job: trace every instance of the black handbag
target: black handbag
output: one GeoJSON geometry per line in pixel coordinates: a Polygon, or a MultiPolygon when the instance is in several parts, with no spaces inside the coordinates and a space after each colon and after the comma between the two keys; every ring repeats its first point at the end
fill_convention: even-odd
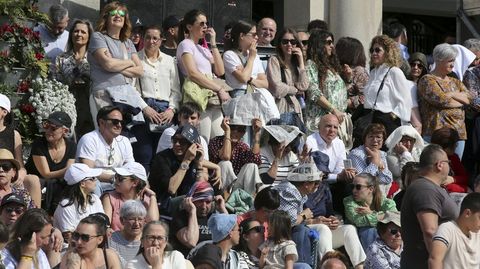
{"type": "Polygon", "coordinates": [[[376,96],[372,109],[369,110],[364,108],[362,104],[356,109],[359,110],[363,114],[357,118],[354,116],[352,116],[353,126],[353,134],[354,140],[361,141],[363,134],[365,130],[373,121],[373,119],[375,108],[379,94],[382,89],[384,85],[385,80],[391,68],[391,66],[387,71],[387,72],[383,78],[378,90],[376,96]]]}

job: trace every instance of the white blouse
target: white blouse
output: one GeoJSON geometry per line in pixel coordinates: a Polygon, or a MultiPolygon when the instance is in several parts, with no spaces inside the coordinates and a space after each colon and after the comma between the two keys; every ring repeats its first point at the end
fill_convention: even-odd
{"type": "MultiPolygon", "coordinates": [[[[403,123],[409,122],[412,108],[411,90],[411,86],[409,86],[408,81],[402,71],[396,67],[392,67],[389,72],[385,80],[384,85],[379,94],[375,108],[375,109],[384,113],[388,113],[392,112],[400,118],[403,123]]],[[[384,64],[371,70],[369,80],[364,90],[365,100],[364,107],[370,109],[373,107],[378,90],[383,79],[389,67],[384,64]]]]}

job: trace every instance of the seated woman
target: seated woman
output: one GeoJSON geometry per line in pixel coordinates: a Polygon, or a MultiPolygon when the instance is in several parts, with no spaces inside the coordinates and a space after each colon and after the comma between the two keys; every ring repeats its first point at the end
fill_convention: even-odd
{"type": "Polygon", "coordinates": [[[11,229],[10,234],[11,240],[1,252],[2,260],[4,267],[9,269],[18,268],[28,268],[49,269],[56,266],[60,259],[60,253],[53,250],[50,240],[52,233],[52,226],[49,215],[44,210],[34,208],[26,211],[18,220],[11,229]]]}
{"type": "Polygon", "coordinates": [[[184,256],[178,251],[172,249],[168,242],[169,228],[167,224],[161,221],[153,221],[148,223],[144,226],[143,231],[141,246],[137,256],[127,264],[126,269],[149,268],[167,268],[184,269],[192,267],[190,262],[184,258],[184,256]]]}
{"type": "Polygon", "coordinates": [[[106,242],[106,235],[107,227],[106,222],[98,216],[92,215],[82,219],[72,234],[71,238],[72,248],[68,250],[62,258],[60,269],[92,269],[96,268],[115,269],[121,268],[119,257],[114,250],[105,248],[106,242]]]}
{"type": "Polygon", "coordinates": [[[145,168],[140,163],[134,162],[130,162],[119,168],[115,168],[115,190],[102,196],[102,203],[106,214],[111,221],[111,228],[115,231],[119,231],[123,229],[123,225],[120,219],[120,209],[125,201],[133,199],[141,201],[147,210],[146,222],[159,219],[159,212],[155,193],[147,187],[147,178],[145,168]]]}
{"type": "Polygon", "coordinates": [[[377,225],[378,237],[375,241],[367,250],[367,258],[365,264],[365,268],[378,269],[400,269],[400,259],[403,248],[403,242],[401,232],[400,212],[387,211],[383,219],[379,221],[377,225]]]}
{"type": "Polygon", "coordinates": [[[425,145],[423,139],[416,129],[408,125],[398,127],[386,140],[384,144],[388,147],[387,158],[388,169],[392,174],[393,180],[394,180],[392,184],[399,185],[395,188],[401,187],[401,173],[404,165],[408,162],[418,162],[422,151],[425,145]]]}
{"type": "Polygon", "coordinates": [[[65,173],[69,166],[75,162],[76,144],[65,137],[67,135],[72,124],[72,120],[67,113],[60,111],[56,111],[49,115],[48,119],[43,124],[44,136],[36,140],[32,145],[32,149],[31,154],[25,166],[28,172],[41,178],[47,191],[43,207],[49,214],[53,214],[61,198],[59,195],[55,195],[63,190],[66,185],[65,181],[63,180],[65,173]]]}
{"type": "Polygon", "coordinates": [[[104,212],[99,197],[92,193],[94,192],[96,185],[96,177],[100,175],[103,170],[88,167],[86,164],[80,163],[75,163],[70,166],[65,174],[65,180],[68,185],[63,194],[63,198],[55,210],[53,218],[53,223],[62,233],[67,243],[71,237],[71,233],[74,231],[81,219],[93,213],[104,212]]]}
{"type": "Polygon", "coordinates": [[[313,218],[306,221],[310,228],[317,230],[321,236],[319,238],[318,246],[321,256],[334,249],[344,246],[346,251],[350,258],[351,263],[353,264],[355,268],[362,268],[366,256],[362,248],[356,229],[353,225],[345,224],[341,224],[339,220],[335,215],[333,204],[332,195],[328,183],[324,182],[320,184],[315,192],[308,195],[308,199],[304,206],[305,209],[310,209],[313,215],[313,218]]]}
{"type": "Polygon", "coordinates": [[[396,210],[396,206],[393,200],[386,198],[381,194],[378,182],[376,178],[370,174],[366,173],[361,173],[356,176],[353,181],[353,195],[344,198],[344,203],[346,219],[356,227],[364,250],[373,243],[377,236],[376,226],[379,219],[383,218],[383,212],[396,210]]]}
{"type": "Polygon", "coordinates": [[[249,145],[241,140],[244,137],[248,126],[242,125],[238,119],[229,119],[225,117],[222,122],[221,126],[225,133],[223,136],[218,136],[210,140],[208,148],[210,159],[213,163],[218,163],[222,172],[223,183],[227,190],[240,188],[252,194],[257,191],[257,184],[262,184],[258,172],[258,166],[261,162],[260,157],[260,149],[261,121],[258,119],[252,119],[252,126],[254,137],[254,146],[250,149],[249,145]]]}
{"type": "Polygon", "coordinates": [[[297,127],[284,125],[279,126],[275,125],[268,126],[264,126],[265,132],[264,138],[262,140],[262,146],[260,150],[261,159],[261,163],[259,166],[259,171],[261,179],[264,184],[271,184],[276,185],[287,178],[288,173],[299,164],[299,159],[295,153],[297,150],[299,141],[299,137],[302,133],[297,127]]]}
{"type": "Polygon", "coordinates": [[[401,189],[393,195],[393,198],[392,198],[395,202],[397,210],[400,211],[404,195],[405,195],[406,190],[411,183],[416,179],[419,177],[420,168],[419,167],[418,162],[408,162],[403,166],[401,176],[401,189]]]}
{"type": "MultiPolygon", "coordinates": [[[[11,103],[7,96],[0,94],[0,149],[6,149],[13,155],[18,165],[15,173],[16,175],[15,180],[11,182],[17,188],[21,189],[25,188],[30,194],[34,204],[37,208],[41,206],[41,190],[39,178],[34,175],[27,174],[27,170],[24,168],[23,151],[22,147],[23,147],[21,136],[19,132],[15,130],[13,122],[13,116],[11,112],[11,103]]],[[[0,198],[5,195],[0,193],[0,198]]]]}
{"type": "Polygon", "coordinates": [[[457,130],[449,127],[444,127],[434,131],[431,138],[431,143],[440,145],[447,154],[448,158],[450,162],[450,175],[447,180],[443,185],[448,192],[464,193],[468,192],[468,186],[469,176],[455,150],[460,139],[457,130]]]}
{"type": "Polygon", "coordinates": [[[392,184],[392,174],[388,168],[386,156],[387,156],[386,152],[381,150],[386,134],[386,130],[384,126],[377,123],[373,123],[366,128],[362,138],[363,145],[355,148],[349,153],[348,158],[352,160],[352,163],[358,174],[366,173],[379,178],[380,190],[382,194],[385,198],[392,184]]]}
{"type": "Polygon", "coordinates": [[[124,228],[119,231],[114,232],[109,239],[108,244],[109,248],[116,250],[118,254],[123,268],[127,265],[126,264],[135,258],[139,251],[142,237],[142,230],[144,226],[147,212],[143,204],[137,200],[129,200],[124,203],[120,209],[120,221],[124,228]]]}
{"type": "Polygon", "coordinates": [[[243,260],[245,260],[248,265],[248,269],[255,269],[259,268],[259,261],[261,254],[259,247],[265,240],[264,233],[266,228],[257,221],[252,218],[244,219],[240,224],[240,243],[237,247],[236,251],[237,250],[243,260]]]}
{"type": "Polygon", "coordinates": [[[0,149],[0,200],[8,194],[15,193],[24,198],[25,202],[28,208],[36,207],[28,191],[24,189],[18,188],[12,184],[18,180],[18,172],[21,168],[19,162],[15,159],[10,151],[6,149],[0,149]]]}

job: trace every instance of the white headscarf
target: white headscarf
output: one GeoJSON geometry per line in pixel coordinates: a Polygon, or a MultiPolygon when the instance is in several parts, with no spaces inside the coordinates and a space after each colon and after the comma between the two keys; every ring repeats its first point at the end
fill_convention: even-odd
{"type": "Polygon", "coordinates": [[[385,145],[389,148],[388,152],[393,152],[393,151],[395,147],[401,140],[403,136],[407,136],[415,139],[415,143],[412,149],[416,149],[422,151],[425,146],[425,144],[421,136],[417,131],[416,129],[409,125],[404,125],[395,129],[386,140],[385,145]]]}

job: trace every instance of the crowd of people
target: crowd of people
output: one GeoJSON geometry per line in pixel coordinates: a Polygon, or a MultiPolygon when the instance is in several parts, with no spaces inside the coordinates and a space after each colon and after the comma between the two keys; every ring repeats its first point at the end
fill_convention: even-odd
{"type": "Polygon", "coordinates": [[[274,18],[263,18],[257,23],[242,20],[228,24],[221,39],[209,25],[206,12],[190,10],[181,18],[171,15],[159,25],[142,26],[131,21],[127,6],[116,1],[103,6],[96,26],[87,20],[77,19],[70,23],[67,8],[54,4],[49,11],[50,23],[36,26],[51,62],[50,77],[66,84],[75,96],[78,119],[75,127],[67,112],[55,111],[42,123],[43,136],[33,143],[30,157],[22,158],[22,137],[16,130],[10,99],[0,94],[0,259],[2,268],[88,268],[202,268],[248,269],[295,268],[480,268],[480,184],[477,178],[477,167],[480,101],[480,40],[468,39],[464,45],[438,44],[431,55],[408,51],[406,28],[397,23],[388,26],[367,45],[352,37],[335,38],[324,21],[314,20],[302,29],[278,29],[274,18]],[[262,54],[257,51],[258,46],[274,48],[274,53],[262,54]],[[364,44],[370,53],[368,67],[364,44]]]}

